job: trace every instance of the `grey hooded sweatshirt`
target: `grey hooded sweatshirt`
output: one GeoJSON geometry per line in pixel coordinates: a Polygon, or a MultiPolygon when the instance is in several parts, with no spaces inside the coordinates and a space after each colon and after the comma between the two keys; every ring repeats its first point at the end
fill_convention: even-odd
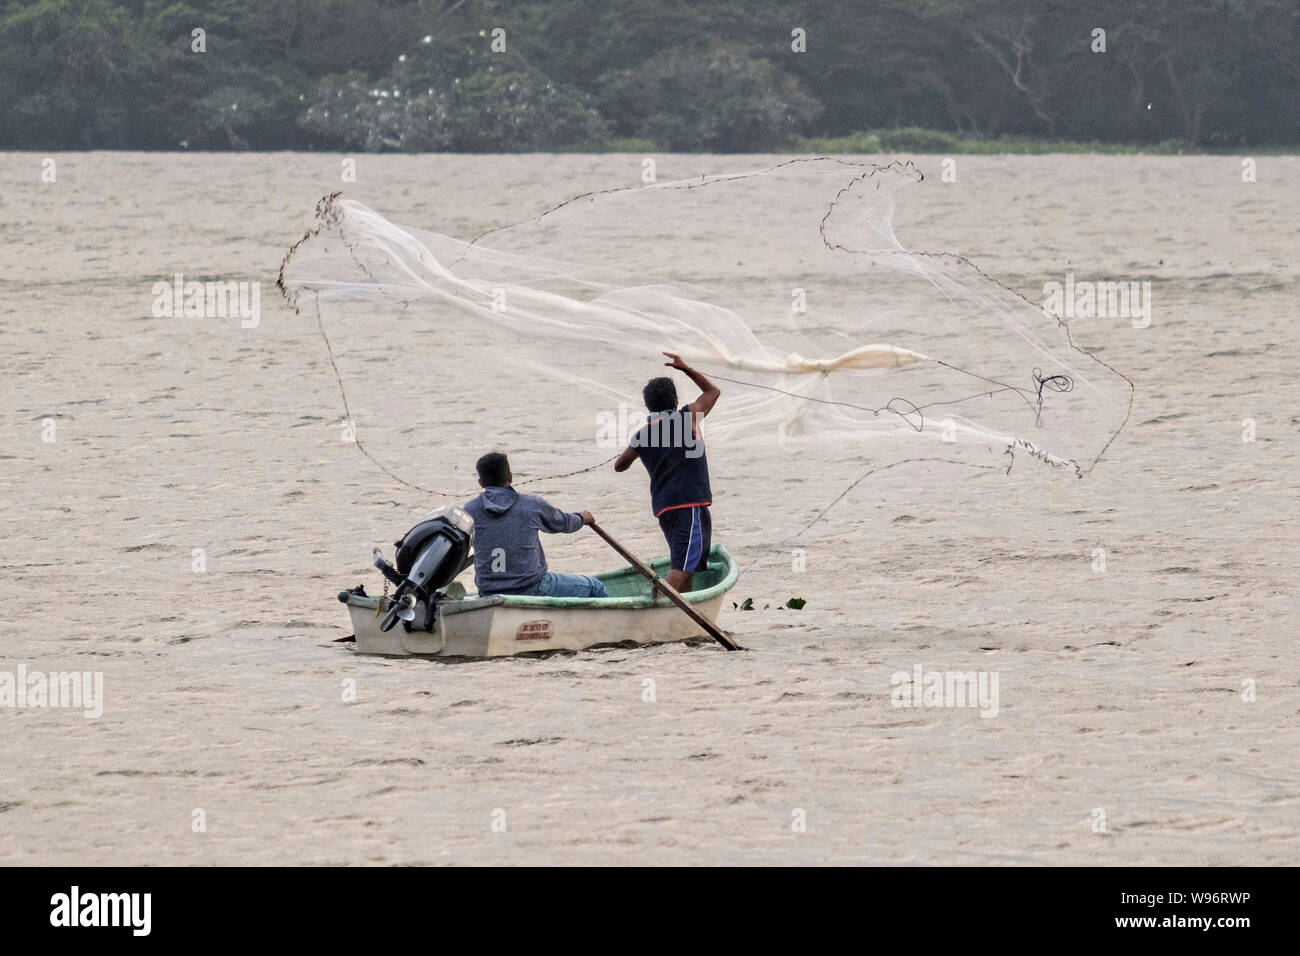
{"type": "Polygon", "coordinates": [[[511,488],[490,486],[463,507],[474,520],[475,582],[480,595],[530,593],[547,573],[547,565],[538,532],[575,533],[585,524],[580,514],[562,512],[537,495],[521,495],[511,488]]]}

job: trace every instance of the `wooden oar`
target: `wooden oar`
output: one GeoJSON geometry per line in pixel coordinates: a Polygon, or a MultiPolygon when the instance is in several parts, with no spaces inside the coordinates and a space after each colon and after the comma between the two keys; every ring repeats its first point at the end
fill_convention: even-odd
{"type": "Polygon", "coordinates": [[[714,625],[696,611],[682,596],[679,592],[656,574],[653,570],[624,547],[602,528],[593,522],[590,527],[600,536],[634,568],[651,582],[652,588],[659,591],[685,613],[700,627],[728,651],[741,650],[739,646],[714,625]]]}

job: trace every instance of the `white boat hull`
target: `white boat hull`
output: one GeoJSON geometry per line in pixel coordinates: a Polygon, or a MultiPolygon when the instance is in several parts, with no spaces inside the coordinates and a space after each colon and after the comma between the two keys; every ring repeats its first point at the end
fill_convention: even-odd
{"type": "MultiPolygon", "coordinates": [[[[576,651],[599,645],[623,643],[654,644],[707,636],[689,616],[662,597],[651,601],[648,582],[640,578],[640,587],[631,568],[600,575],[615,596],[607,599],[571,599],[522,596],[493,596],[439,601],[431,630],[408,629],[400,622],[386,633],[379,630],[388,606],[382,598],[342,592],[338,597],[347,604],[359,653],[393,656],[448,657],[491,657],[560,650],[576,651]]],[[[708,570],[696,576],[709,586],[684,595],[700,615],[714,624],[726,594],[738,575],[730,554],[720,544],[711,549],[708,570]]],[[[426,607],[420,603],[415,609],[415,621],[423,622],[426,607]]]]}

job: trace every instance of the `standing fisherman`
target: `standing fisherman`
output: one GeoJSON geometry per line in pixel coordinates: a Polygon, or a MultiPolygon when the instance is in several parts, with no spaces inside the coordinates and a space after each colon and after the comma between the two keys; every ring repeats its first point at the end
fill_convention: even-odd
{"type": "Polygon", "coordinates": [[[677,408],[677,392],[672,378],[658,377],[649,381],[642,392],[649,419],[631,438],[628,447],[616,458],[615,472],[625,472],[638,457],[649,473],[653,513],[657,517],[670,550],[671,570],[665,581],[682,594],[691,590],[694,573],[705,568],[711,540],[710,508],[712,501],[707,460],[699,426],[720,397],[720,389],[676,354],[665,352],[670,361],[665,366],[684,372],[701,391],[701,395],[690,404],[677,408]]]}

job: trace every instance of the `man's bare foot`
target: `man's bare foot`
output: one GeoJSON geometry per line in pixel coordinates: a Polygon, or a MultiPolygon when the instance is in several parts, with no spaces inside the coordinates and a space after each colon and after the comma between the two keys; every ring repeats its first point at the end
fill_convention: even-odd
{"type": "Polygon", "coordinates": [[[672,587],[680,593],[688,593],[692,588],[693,574],[678,570],[671,570],[669,574],[666,578],[666,583],[672,587]]]}

